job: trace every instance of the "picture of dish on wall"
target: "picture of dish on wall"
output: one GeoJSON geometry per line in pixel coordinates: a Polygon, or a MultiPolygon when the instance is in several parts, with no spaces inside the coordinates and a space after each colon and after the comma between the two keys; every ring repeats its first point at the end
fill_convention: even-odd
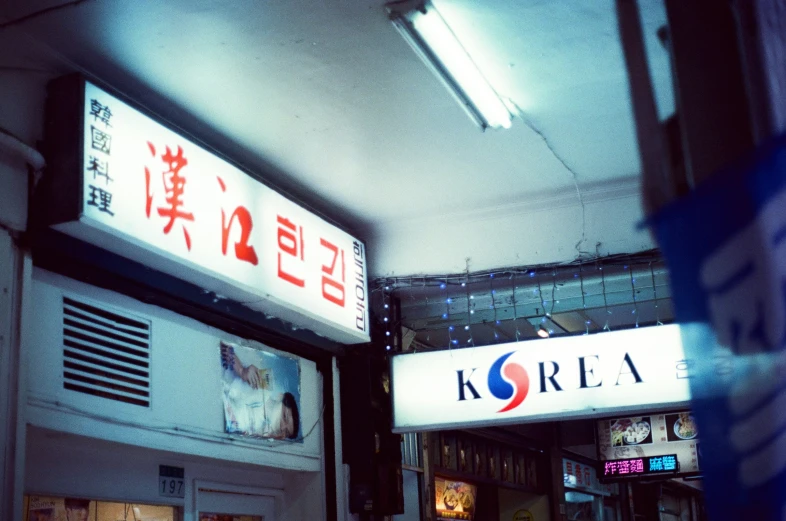
{"type": "Polygon", "coordinates": [[[476,486],[462,482],[450,481],[436,476],[435,481],[436,503],[437,519],[442,520],[455,520],[472,521],[474,515],[477,490],[476,486]]]}
{"type": "Polygon", "coordinates": [[[678,441],[693,440],[698,437],[698,429],[696,421],[693,415],[689,412],[678,413],[665,415],[667,435],[668,442],[678,441]]]}
{"type": "Polygon", "coordinates": [[[635,445],[649,444],[653,442],[652,435],[651,419],[648,415],[647,417],[636,417],[611,420],[610,423],[611,447],[617,447],[635,445]]]}

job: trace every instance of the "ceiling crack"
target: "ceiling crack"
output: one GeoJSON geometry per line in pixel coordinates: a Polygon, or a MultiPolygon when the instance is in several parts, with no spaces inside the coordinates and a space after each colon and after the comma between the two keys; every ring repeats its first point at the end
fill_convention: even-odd
{"type": "Polygon", "coordinates": [[[581,208],[582,220],[581,233],[581,237],[574,246],[577,251],[577,259],[581,259],[590,253],[581,249],[582,244],[586,242],[586,209],[582,193],[578,183],[578,174],[565,160],[556,150],[553,145],[547,137],[529,118],[525,112],[514,100],[507,98],[507,100],[515,109],[514,116],[518,116],[525,124],[529,128],[541,139],[550,152],[571,175],[576,192],[581,208]]]}

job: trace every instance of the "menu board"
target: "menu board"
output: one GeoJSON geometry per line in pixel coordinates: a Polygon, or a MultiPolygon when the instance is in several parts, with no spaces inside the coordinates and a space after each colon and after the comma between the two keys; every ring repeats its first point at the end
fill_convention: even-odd
{"type": "Polygon", "coordinates": [[[435,477],[435,486],[437,519],[442,520],[457,520],[472,521],[476,507],[477,487],[469,484],[457,481],[450,481],[439,477],[435,477]]]}
{"type": "Polygon", "coordinates": [[[598,454],[601,461],[623,460],[675,455],[678,463],[679,474],[699,473],[699,441],[697,424],[690,411],[673,413],[604,420],[597,421],[598,441],[598,454]]]}

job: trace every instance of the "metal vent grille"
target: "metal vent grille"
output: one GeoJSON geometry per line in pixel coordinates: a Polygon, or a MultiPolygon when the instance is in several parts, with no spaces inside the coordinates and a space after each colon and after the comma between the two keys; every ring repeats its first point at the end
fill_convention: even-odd
{"type": "Polygon", "coordinates": [[[69,298],[63,297],[63,385],[65,389],[125,403],[149,407],[151,387],[150,376],[150,322],[142,321],[69,298]]]}

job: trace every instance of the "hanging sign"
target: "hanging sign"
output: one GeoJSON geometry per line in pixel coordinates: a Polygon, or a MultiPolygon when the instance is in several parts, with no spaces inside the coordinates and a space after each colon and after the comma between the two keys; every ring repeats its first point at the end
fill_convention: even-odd
{"type": "Polygon", "coordinates": [[[681,474],[694,474],[699,472],[699,443],[697,422],[693,414],[687,411],[664,414],[657,414],[597,421],[597,434],[599,459],[605,461],[625,459],[637,456],[660,456],[666,454],[676,454],[681,474]]]}
{"type": "Polygon", "coordinates": [[[364,243],[291,201],[199,145],[174,132],[97,87],[76,77],[65,77],[50,85],[47,142],[54,155],[49,158],[53,198],[49,221],[58,230],[189,282],[342,343],[369,342],[366,251],[364,243]]]}
{"type": "Polygon", "coordinates": [[[462,349],[447,350],[394,356],[391,362],[395,432],[402,432],[536,421],[552,418],[566,419],[607,415],[611,412],[686,406],[689,402],[688,371],[677,324],[580,336],[566,337],[462,349]]]}
{"type": "Polygon", "coordinates": [[[676,454],[667,454],[669,455],[642,457],[602,462],[602,474],[604,481],[619,479],[625,479],[640,476],[650,476],[660,474],[668,474],[670,478],[675,476],[680,469],[676,454]]]}

